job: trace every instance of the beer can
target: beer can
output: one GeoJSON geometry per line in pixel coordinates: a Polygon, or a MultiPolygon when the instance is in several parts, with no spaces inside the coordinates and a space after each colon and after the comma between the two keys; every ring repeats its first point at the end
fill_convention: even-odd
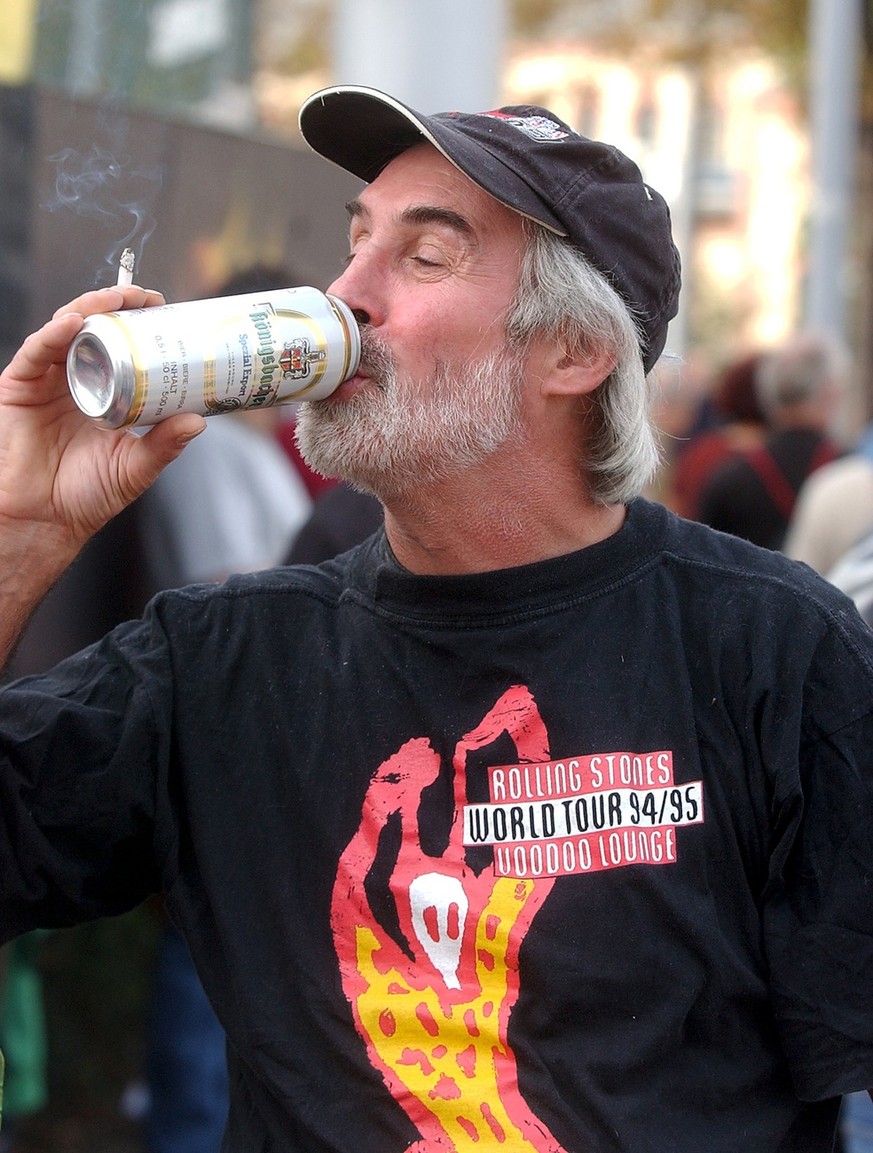
{"type": "Polygon", "coordinates": [[[305,286],[89,316],[69,349],[66,365],[68,383],[75,402],[84,413],[102,427],[149,426],[177,413],[196,412],[205,416],[328,396],[357,370],[360,357],[360,333],[350,308],[337,298],[305,286]]]}

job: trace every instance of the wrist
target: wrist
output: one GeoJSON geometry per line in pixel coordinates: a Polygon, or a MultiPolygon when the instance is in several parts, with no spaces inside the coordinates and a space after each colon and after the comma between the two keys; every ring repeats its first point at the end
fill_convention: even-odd
{"type": "Polygon", "coordinates": [[[0,517],[0,663],[4,662],[37,605],[72,562],[82,546],[74,542],[68,531],[37,523],[4,523],[0,517]]]}

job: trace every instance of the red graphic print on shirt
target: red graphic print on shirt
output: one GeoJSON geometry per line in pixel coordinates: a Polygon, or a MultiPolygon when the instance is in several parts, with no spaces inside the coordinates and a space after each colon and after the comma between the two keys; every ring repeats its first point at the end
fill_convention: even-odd
{"type": "Polygon", "coordinates": [[[515,688],[506,693],[478,727],[461,739],[454,753],[454,818],[448,846],[440,858],[430,858],[421,851],[417,814],[422,792],[438,778],[440,758],[425,738],[410,740],[374,776],[364,803],[361,824],[342,857],[333,896],[333,927],[344,987],[373,1062],[422,1135],[415,1152],[496,1148],[560,1153],[560,1147],[522,1100],[516,1085],[515,1060],[506,1043],[507,1023],[518,994],[517,948],[553,883],[498,879],[488,870],[477,876],[466,866],[460,817],[466,800],[466,757],[506,732],[514,741],[520,759],[541,760],[547,755],[547,734],[528,690],[515,688]],[[400,816],[401,841],[389,882],[409,954],[377,923],[364,888],[381,831],[395,814],[400,816]]]}
{"type": "MultiPolygon", "coordinates": [[[[500,865],[502,808],[515,779],[558,782],[552,798],[571,833],[549,828],[548,844],[562,837],[559,875],[581,870],[568,867],[566,841],[581,843],[577,826],[588,810],[572,794],[579,758],[565,764],[548,761],[548,737],[535,702],[527,688],[517,685],[506,692],[478,726],[459,740],[452,758],[453,811],[448,845],[439,857],[423,850],[418,819],[424,793],[440,778],[441,758],[425,736],[409,740],[376,771],[365,798],[359,828],[341,857],[332,897],[332,926],[344,990],[372,1062],[421,1135],[408,1153],[475,1153],[502,1148],[518,1153],[564,1153],[563,1148],[522,1098],[517,1085],[516,1058],[507,1041],[509,1019],[519,995],[518,949],[555,881],[551,875],[518,875],[518,847],[541,835],[543,809],[504,813],[514,843],[509,867],[500,865]],[[468,757],[507,736],[515,747],[518,764],[489,771],[491,807],[469,805],[467,793],[468,757]],[[372,888],[377,854],[389,828],[394,839],[390,869],[379,870],[380,883],[390,891],[396,929],[387,926],[384,897],[372,888]],[[468,865],[467,848],[478,843],[491,845],[495,863],[477,873],[468,865]]],[[[589,778],[581,793],[592,812],[604,796],[604,813],[626,812],[628,824],[648,803],[617,780],[614,798],[597,785],[597,758],[585,758],[589,778]]],[[[650,754],[658,777],[651,786],[652,807],[673,778],[670,754],[650,754]]],[[[652,829],[677,818],[675,797],[644,822],[652,829]]],[[[616,859],[602,868],[632,863],[616,859]]]]}

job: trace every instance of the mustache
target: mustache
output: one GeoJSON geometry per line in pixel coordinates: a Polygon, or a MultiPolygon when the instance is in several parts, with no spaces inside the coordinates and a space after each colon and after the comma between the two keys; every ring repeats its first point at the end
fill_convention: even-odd
{"type": "Polygon", "coordinates": [[[387,344],[375,335],[371,327],[365,325],[360,328],[361,346],[360,368],[364,370],[369,377],[377,383],[393,377],[396,372],[396,366],[394,358],[387,344]]]}

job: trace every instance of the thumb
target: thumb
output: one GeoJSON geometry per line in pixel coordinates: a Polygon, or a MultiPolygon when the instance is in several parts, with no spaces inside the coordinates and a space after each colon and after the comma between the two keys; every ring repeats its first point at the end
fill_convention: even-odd
{"type": "Polygon", "coordinates": [[[193,413],[188,413],[164,419],[143,435],[130,434],[132,439],[128,464],[128,476],[131,487],[138,496],[153,483],[164,468],[179,456],[186,446],[206,429],[207,423],[203,417],[193,413]]]}

